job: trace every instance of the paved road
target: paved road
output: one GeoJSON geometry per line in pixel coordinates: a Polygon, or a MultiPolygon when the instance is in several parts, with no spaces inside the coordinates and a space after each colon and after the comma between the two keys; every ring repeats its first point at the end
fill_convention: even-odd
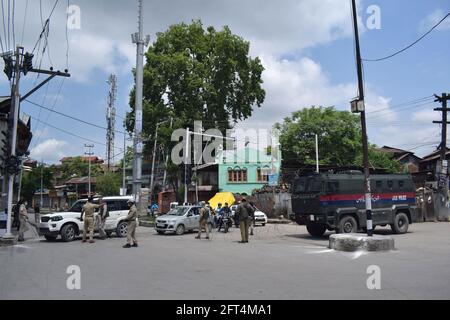
{"type": "MultiPolygon", "coordinates": [[[[114,238],[92,244],[82,244],[80,240],[69,243],[58,242],[47,242],[41,239],[32,239],[13,247],[0,247],[0,299],[181,299],[344,299],[348,298],[365,299],[450,299],[450,223],[428,223],[413,225],[409,234],[395,236],[397,250],[392,252],[363,254],[335,252],[327,249],[328,236],[316,240],[309,236],[304,227],[295,225],[269,225],[257,228],[249,244],[239,244],[239,230],[234,228],[227,234],[214,232],[212,240],[196,240],[193,233],[180,236],[159,236],[151,228],[138,228],[139,248],[123,249],[124,239],[114,238]],[[78,265],[81,270],[81,290],[67,290],[67,268],[71,265],[78,265]],[[366,283],[368,276],[367,267],[375,264],[381,268],[381,290],[368,290],[366,283]]],[[[390,229],[378,229],[377,233],[390,234],[390,229]]]]}

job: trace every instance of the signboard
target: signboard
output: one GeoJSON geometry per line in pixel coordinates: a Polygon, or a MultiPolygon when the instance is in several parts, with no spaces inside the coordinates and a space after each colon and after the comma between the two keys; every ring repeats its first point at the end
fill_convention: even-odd
{"type": "Polygon", "coordinates": [[[272,174],[268,175],[268,182],[269,186],[276,186],[278,185],[279,175],[280,174],[272,174]]]}

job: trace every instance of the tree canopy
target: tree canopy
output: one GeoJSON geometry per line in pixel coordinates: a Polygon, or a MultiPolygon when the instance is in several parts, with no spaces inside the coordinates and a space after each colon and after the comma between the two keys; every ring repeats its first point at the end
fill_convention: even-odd
{"type": "Polygon", "coordinates": [[[101,175],[97,177],[96,184],[96,192],[102,195],[103,196],[114,196],[119,195],[122,181],[121,180],[121,174],[119,173],[106,172],[104,175],[101,175]]]}
{"type": "Polygon", "coordinates": [[[41,173],[42,175],[43,188],[48,189],[53,189],[53,173],[51,168],[40,166],[34,168],[30,171],[26,171],[23,173],[21,189],[21,197],[26,200],[30,203],[36,191],[40,189],[41,185],[41,173]]]}
{"type": "MultiPolygon", "coordinates": [[[[70,179],[74,174],[78,177],[83,177],[88,176],[89,172],[89,163],[81,157],[74,157],[69,160],[65,161],[61,166],[61,174],[63,179],[70,179]]],[[[91,164],[91,176],[96,176],[104,172],[99,164],[91,164]]]]}
{"type": "MultiPolygon", "coordinates": [[[[313,107],[294,112],[291,117],[285,118],[282,124],[277,123],[275,126],[280,132],[280,141],[284,160],[296,160],[305,164],[315,164],[315,135],[318,134],[319,144],[319,161],[321,165],[346,166],[362,165],[362,153],[360,120],[359,116],[347,111],[341,111],[337,110],[333,107],[317,107],[313,107]]],[[[398,172],[400,168],[399,164],[388,155],[375,151],[376,145],[370,145],[369,152],[369,160],[372,167],[385,169],[389,172],[398,172]]]]}

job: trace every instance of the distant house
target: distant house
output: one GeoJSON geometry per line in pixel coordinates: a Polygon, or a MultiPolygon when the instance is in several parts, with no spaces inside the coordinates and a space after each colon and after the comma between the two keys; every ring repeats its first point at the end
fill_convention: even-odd
{"type": "MultiPolygon", "coordinates": [[[[429,172],[431,172],[434,176],[436,173],[436,169],[437,165],[440,160],[441,156],[441,150],[437,150],[424,157],[420,163],[419,167],[420,171],[429,172]]],[[[448,148],[447,147],[446,154],[446,160],[450,160],[450,149],[448,148]]]]}
{"type": "Polygon", "coordinates": [[[377,151],[391,155],[392,155],[393,159],[401,164],[405,172],[414,173],[418,172],[420,169],[419,167],[422,160],[420,157],[416,156],[413,152],[387,146],[382,147],[377,149],[377,151]]]}
{"type": "MultiPolygon", "coordinates": [[[[96,156],[86,157],[87,156],[83,156],[81,157],[80,157],[83,161],[88,162],[90,159],[91,163],[92,164],[103,164],[104,162],[104,160],[96,156]]],[[[60,161],[63,165],[66,162],[72,161],[74,158],[78,158],[76,157],[65,157],[60,160],[60,161]]]]}
{"type": "Polygon", "coordinates": [[[218,169],[219,191],[246,194],[251,195],[254,189],[259,189],[268,184],[270,174],[275,177],[279,174],[281,166],[281,152],[279,149],[277,155],[273,157],[270,153],[270,149],[262,150],[255,150],[248,147],[244,149],[235,151],[225,151],[220,153],[218,157],[218,169]]]}

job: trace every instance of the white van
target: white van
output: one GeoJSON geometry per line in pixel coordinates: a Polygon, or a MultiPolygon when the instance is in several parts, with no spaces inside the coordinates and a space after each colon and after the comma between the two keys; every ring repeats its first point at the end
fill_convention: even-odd
{"type": "MultiPolygon", "coordinates": [[[[41,216],[41,222],[39,225],[39,231],[47,240],[51,241],[56,239],[60,235],[62,240],[66,242],[73,241],[78,236],[83,233],[84,227],[84,222],[80,220],[82,208],[87,201],[87,199],[83,199],[75,202],[67,212],[57,212],[41,216]]],[[[119,196],[115,197],[103,197],[103,200],[107,203],[109,215],[105,223],[105,230],[108,235],[115,233],[120,237],[126,237],[127,233],[127,223],[125,219],[129,211],[127,201],[134,198],[131,196],[119,196]]],[[[94,203],[98,203],[98,198],[94,198],[94,203]]],[[[94,232],[98,231],[96,228],[94,232]]]]}

